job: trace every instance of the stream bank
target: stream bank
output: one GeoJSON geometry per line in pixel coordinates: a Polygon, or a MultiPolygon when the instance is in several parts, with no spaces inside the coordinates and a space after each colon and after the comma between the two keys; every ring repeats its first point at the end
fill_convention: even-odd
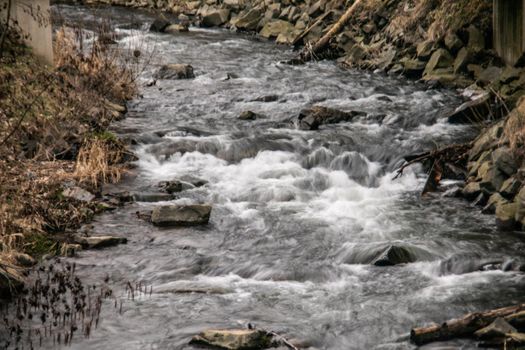
{"type": "MultiPolygon", "coordinates": [[[[467,142],[478,132],[471,124],[450,124],[443,116],[462,102],[451,90],[428,89],[422,84],[371,72],[342,69],[331,61],[311,62],[303,66],[290,66],[279,63],[296,55],[292,50],[222,30],[193,28],[176,36],[147,31],[156,16],[143,11],[103,6],[101,10],[115,22],[119,45],[125,46],[136,40],[154,44],[159,66],[148,67],[141,76],[142,97],[129,102],[127,118],[114,124],[112,131],[131,142],[138,157],[135,177],[126,179],[113,190],[155,193],[171,184],[192,182],[195,186],[180,186],[175,198],[152,202],[144,198],[113,212],[101,215],[86,229],[91,233],[125,236],[130,243],[106,250],[81,252],[74,261],[78,275],[89,284],[106,279],[113,283],[117,306],[122,301],[121,311],[115,313],[111,299],[102,310],[100,327],[88,339],[76,338],[71,347],[80,349],[117,348],[140,349],[147,347],[191,349],[190,340],[205,329],[253,327],[275,331],[307,349],[412,349],[406,332],[416,324],[443,320],[472,311],[522,302],[523,275],[518,271],[523,259],[523,242],[518,235],[499,233],[490,218],[460,199],[436,193],[422,199],[419,192],[427,177],[420,166],[409,167],[401,178],[393,179],[406,154],[417,154],[435,146],[467,142]],[[143,220],[145,213],[162,207],[204,204],[212,207],[207,226],[160,227],[143,220]],[[155,79],[161,64],[192,64],[194,77],[187,79],[155,79]],[[125,286],[130,279],[154,288],[146,297],[127,300],[125,286]],[[387,260],[397,256],[405,260],[396,266],[387,260]],[[316,118],[340,123],[315,125],[316,118]]],[[[72,22],[98,17],[90,7],[60,6],[59,11],[72,22]]],[[[476,342],[467,338],[439,344],[455,348],[474,348],[476,342]]]]}

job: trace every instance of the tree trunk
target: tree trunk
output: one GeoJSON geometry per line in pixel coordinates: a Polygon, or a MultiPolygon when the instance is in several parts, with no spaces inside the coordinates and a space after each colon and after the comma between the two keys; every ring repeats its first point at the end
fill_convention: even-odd
{"type": "Polygon", "coordinates": [[[472,313],[466,315],[461,318],[450,320],[440,325],[434,325],[427,327],[415,328],[411,330],[410,338],[412,342],[418,345],[421,345],[436,341],[441,341],[464,336],[470,336],[476,331],[491,324],[496,318],[500,317],[504,318],[519,312],[525,310],[525,303],[517,306],[512,306],[484,312],[472,313]]]}

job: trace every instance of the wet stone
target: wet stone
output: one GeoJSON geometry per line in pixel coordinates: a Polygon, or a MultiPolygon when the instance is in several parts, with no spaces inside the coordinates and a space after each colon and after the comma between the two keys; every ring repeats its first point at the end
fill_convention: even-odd
{"type": "Polygon", "coordinates": [[[163,66],[155,73],[154,77],[157,79],[190,79],[195,77],[192,66],[188,64],[168,64],[163,66]]]}
{"type": "Polygon", "coordinates": [[[153,209],[151,217],[151,221],[155,226],[170,227],[187,226],[204,225],[208,223],[211,213],[212,207],[208,205],[171,205],[169,206],[161,206],[153,209]]]}

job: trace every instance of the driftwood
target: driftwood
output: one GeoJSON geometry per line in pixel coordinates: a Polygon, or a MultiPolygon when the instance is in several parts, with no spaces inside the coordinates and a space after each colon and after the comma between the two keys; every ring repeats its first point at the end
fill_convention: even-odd
{"type": "Polygon", "coordinates": [[[471,147],[470,143],[458,144],[451,145],[435,150],[415,155],[410,155],[405,157],[405,163],[398,169],[394,179],[396,179],[401,176],[406,168],[416,163],[427,163],[429,166],[429,172],[428,177],[422,192],[422,196],[427,193],[436,191],[442,178],[457,178],[465,175],[464,169],[466,165],[466,153],[471,147]]]}
{"type": "Polygon", "coordinates": [[[410,337],[411,341],[417,345],[421,345],[437,341],[442,341],[460,337],[468,337],[473,335],[476,331],[489,325],[498,318],[503,318],[507,320],[511,319],[513,315],[517,315],[525,310],[525,304],[512,306],[484,312],[470,313],[460,318],[447,321],[440,325],[436,324],[426,327],[415,328],[411,330],[410,337]]]}
{"type": "Polygon", "coordinates": [[[364,0],[355,0],[354,2],[331,28],[328,32],[319,39],[314,45],[310,46],[305,46],[299,57],[298,61],[305,62],[309,61],[324,50],[325,50],[329,43],[331,39],[341,31],[350,19],[354,14],[359,4],[364,0]]]}
{"type": "Polygon", "coordinates": [[[292,45],[294,46],[301,41],[304,37],[308,35],[308,34],[312,29],[316,27],[329,15],[334,11],[331,10],[326,12],[317,19],[314,23],[307,28],[293,41],[292,45]]]}

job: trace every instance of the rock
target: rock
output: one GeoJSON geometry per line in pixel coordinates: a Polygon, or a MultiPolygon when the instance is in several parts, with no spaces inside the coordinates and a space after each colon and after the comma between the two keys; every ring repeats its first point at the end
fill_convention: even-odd
{"type": "Polygon", "coordinates": [[[276,39],[276,44],[292,45],[299,36],[301,34],[300,31],[294,29],[294,30],[289,31],[279,34],[277,38],[276,39]]]}
{"type": "Polygon", "coordinates": [[[523,70],[518,68],[506,66],[501,75],[500,80],[503,84],[508,84],[520,78],[520,77],[523,72],[523,70]]]}
{"type": "Polygon", "coordinates": [[[324,1],[322,0],[318,0],[318,1],[312,4],[309,8],[307,12],[310,17],[316,17],[319,15],[321,15],[324,9],[324,1]]]}
{"type": "Polygon", "coordinates": [[[172,24],[167,27],[164,31],[166,33],[174,34],[182,32],[188,32],[189,30],[189,25],[185,23],[179,23],[177,24],[172,24]]]}
{"type": "Polygon", "coordinates": [[[434,41],[428,40],[423,42],[422,42],[417,45],[417,57],[421,59],[427,59],[431,56],[434,49],[435,43],[434,41]]]}
{"type": "MultiPolygon", "coordinates": [[[[362,60],[366,55],[366,53],[363,48],[358,44],[354,44],[349,50],[345,58],[344,63],[349,66],[354,66],[360,63],[362,60]]],[[[403,69],[402,65],[400,69],[403,69]]]]}
{"type": "Polygon", "coordinates": [[[250,101],[253,102],[265,102],[265,103],[278,101],[279,100],[279,96],[277,95],[262,95],[264,96],[260,96],[250,101]]]}
{"type": "Polygon", "coordinates": [[[493,66],[490,66],[485,69],[479,74],[478,81],[483,84],[489,84],[499,80],[503,70],[502,68],[493,66]]]}
{"type": "Polygon", "coordinates": [[[161,67],[157,73],[153,76],[157,79],[190,79],[195,77],[192,66],[188,64],[169,64],[161,67]]]}
{"type": "Polygon", "coordinates": [[[408,59],[403,61],[402,62],[402,63],[404,67],[404,71],[407,76],[420,76],[422,72],[423,72],[426,66],[426,62],[420,61],[416,59],[408,59]]]}
{"type": "Polygon", "coordinates": [[[481,192],[480,183],[478,182],[471,182],[466,185],[462,191],[462,195],[466,198],[470,200],[472,200],[479,196],[481,192]]]}
{"type": "Polygon", "coordinates": [[[489,198],[485,206],[482,210],[483,215],[484,214],[494,214],[498,205],[506,204],[509,202],[499,193],[493,193],[489,198]]]}
{"type": "Polygon", "coordinates": [[[123,237],[119,237],[106,235],[107,236],[92,236],[86,237],[76,236],[74,239],[76,243],[81,245],[84,249],[97,249],[109,247],[127,243],[127,239],[123,237]]]}
{"type": "Polygon", "coordinates": [[[75,187],[66,188],[62,193],[63,197],[74,199],[78,201],[85,202],[91,202],[94,198],[95,200],[95,195],[77,186],[73,186],[75,187]]]}
{"type": "Polygon", "coordinates": [[[259,115],[251,111],[244,111],[239,115],[238,119],[243,120],[253,120],[257,119],[258,116],[259,115]]]}
{"type": "Polygon", "coordinates": [[[477,159],[483,152],[487,151],[492,149],[494,145],[498,143],[499,139],[503,132],[503,125],[504,121],[500,121],[490,127],[480,134],[474,142],[473,148],[469,151],[469,160],[477,159]]]}
{"type": "Polygon", "coordinates": [[[524,226],[525,228],[525,187],[523,187],[515,198],[516,208],[515,221],[521,224],[523,229],[524,226]]]}
{"type": "Polygon", "coordinates": [[[261,10],[254,8],[239,16],[231,21],[230,22],[235,28],[242,30],[252,31],[256,29],[259,22],[261,18],[262,14],[261,10]]]}
{"type": "Polygon", "coordinates": [[[273,336],[267,332],[262,330],[246,329],[240,329],[220,330],[211,329],[200,333],[191,339],[190,344],[202,345],[214,347],[222,349],[235,350],[262,349],[267,349],[274,346],[275,341],[273,336]]]}
{"type": "Polygon", "coordinates": [[[164,31],[171,23],[168,21],[164,19],[160,19],[161,18],[154,20],[154,21],[150,26],[150,31],[155,32],[164,32],[164,31]]]}
{"type": "Polygon", "coordinates": [[[507,198],[513,198],[517,195],[519,191],[522,186],[522,182],[517,179],[513,177],[511,177],[503,182],[503,183],[500,190],[501,195],[507,198]]]}
{"type": "Polygon", "coordinates": [[[509,176],[515,174],[518,168],[517,162],[512,152],[509,147],[500,147],[492,152],[492,160],[495,166],[504,173],[509,176]]]}
{"type": "Polygon", "coordinates": [[[497,319],[488,326],[478,330],[473,334],[479,339],[490,339],[494,338],[503,337],[509,333],[514,333],[518,331],[506,321],[502,318],[495,318],[497,319]]]}
{"type": "Polygon", "coordinates": [[[346,112],[326,107],[320,106],[313,106],[313,107],[302,110],[299,115],[297,119],[299,129],[304,130],[317,130],[320,125],[338,123],[343,122],[347,122],[353,120],[357,116],[361,116],[366,115],[365,113],[356,111],[346,112]]]}
{"type": "Polygon", "coordinates": [[[453,64],[454,60],[448,51],[444,49],[437,49],[432,55],[424,71],[424,75],[428,75],[435,71],[439,68],[451,68],[453,64]]]}
{"type": "Polygon", "coordinates": [[[481,118],[487,118],[490,114],[490,93],[486,93],[464,103],[458,107],[453,111],[446,115],[448,122],[452,124],[471,124],[479,122],[481,118]]]}
{"type": "Polygon", "coordinates": [[[160,187],[164,189],[167,193],[171,194],[183,191],[183,184],[182,182],[177,180],[172,180],[174,181],[166,181],[159,184],[160,187]]]}
{"type": "Polygon", "coordinates": [[[454,69],[454,73],[457,74],[465,70],[467,66],[471,59],[471,54],[469,50],[464,47],[460,49],[460,50],[455,58],[453,67],[454,69]]]}
{"type": "Polygon", "coordinates": [[[452,32],[448,32],[444,39],[445,45],[449,51],[454,53],[459,51],[464,45],[463,43],[456,34],[452,32]]]}
{"type": "Polygon", "coordinates": [[[230,10],[228,9],[215,9],[217,10],[210,11],[205,14],[202,19],[202,25],[206,27],[214,27],[222,25],[228,22],[230,14],[230,10]]]}
{"type": "Polygon", "coordinates": [[[517,203],[508,203],[504,204],[497,205],[496,210],[496,224],[499,229],[504,230],[512,230],[516,228],[517,223],[515,219],[518,207],[517,203]]]}
{"type": "Polygon", "coordinates": [[[171,205],[169,206],[161,206],[154,209],[151,216],[151,222],[157,226],[190,226],[207,224],[209,220],[212,208],[208,205],[171,205]]]}
{"type": "Polygon", "coordinates": [[[170,201],[176,198],[172,195],[168,193],[137,193],[133,195],[134,201],[139,202],[146,202],[153,203],[151,202],[170,201]]]}
{"type": "Polygon", "coordinates": [[[416,258],[407,248],[393,245],[388,247],[382,252],[373,260],[371,264],[377,266],[392,266],[406,263],[415,262],[416,258]]]}
{"type": "Polygon", "coordinates": [[[481,190],[486,193],[490,193],[497,192],[501,189],[504,181],[506,180],[507,176],[503,173],[495,166],[491,164],[484,173],[481,172],[481,168],[480,166],[479,176],[481,176],[480,186],[481,190]]]}
{"type": "Polygon", "coordinates": [[[277,38],[280,34],[290,32],[295,30],[294,26],[290,23],[286,21],[282,20],[273,20],[273,21],[266,23],[262,30],[258,33],[263,37],[268,38],[277,38]]]}
{"type": "Polygon", "coordinates": [[[482,32],[476,27],[472,25],[468,27],[468,48],[472,50],[472,51],[476,53],[481,51],[485,49],[485,40],[482,32]]]}

